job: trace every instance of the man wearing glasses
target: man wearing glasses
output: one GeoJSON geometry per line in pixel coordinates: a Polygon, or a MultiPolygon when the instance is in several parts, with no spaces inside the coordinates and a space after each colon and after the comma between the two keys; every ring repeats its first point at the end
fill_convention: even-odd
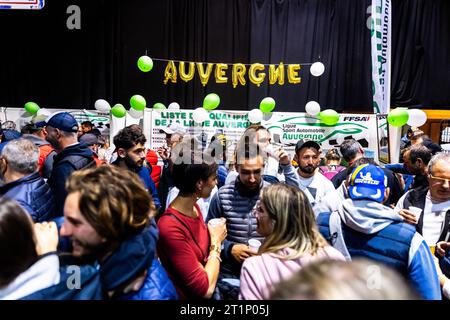
{"type": "Polygon", "coordinates": [[[429,161],[428,168],[427,178],[429,186],[425,185],[409,191],[397,203],[396,209],[406,222],[415,225],[418,233],[422,234],[433,253],[437,242],[442,241],[450,241],[450,154],[446,153],[438,153],[429,161]]]}

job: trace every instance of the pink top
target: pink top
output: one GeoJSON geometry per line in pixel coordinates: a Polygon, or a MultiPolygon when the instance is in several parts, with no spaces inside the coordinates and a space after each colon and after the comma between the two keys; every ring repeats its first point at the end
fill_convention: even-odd
{"type": "MultiPolygon", "coordinates": [[[[300,270],[304,266],[310,263],[322,259],[345,260],[344,256],[330,245],[318,251],[316,255],[305,254],[293,260],[287,260],[276,257],[271,253],[264,253],[261,255],[248,258],[244,261],[241,271],[240,284],[240,289],[239,300],[269,300],[270,296],[276,285],[283,280],[287,279],[300,270]]],[[[278,252],[284,255],[293,251],[289,247],[278,252]]]]}

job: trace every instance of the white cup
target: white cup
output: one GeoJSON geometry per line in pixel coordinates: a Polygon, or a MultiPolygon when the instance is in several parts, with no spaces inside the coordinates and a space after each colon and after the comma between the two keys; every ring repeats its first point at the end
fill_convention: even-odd
{"type": "Polygon", "coordinates": [[[209,220],[208,224],[212,225],[211,226],[211,227],[215,227],[221,224],[222,224],[222,219],[218,218],[214,218],[214,219],[209,220]]]}
{"type": "Polygon", "coordinates": [[[261,247],[261,242],[259,240],[255,239],[254,240],[253,238],[248,240],[248,244],[251,250],[255,252],[258,252],[260,245],[261,247]]]}
{"type": "Polygon", "coordinates": [[[276,154],[276,147],[272,145],[269,144],[265,149],[264,149],[267,154],[272,157],[278,160],[278,158],[276,154]]]}
{"type": "Polygon", "coordinates": [[[422,214],[422,209],[417,207],[411,206],[409,206],[408,210],[410,210],[415,216],[417,220],[419,219],[421,212],[422,214]]]}

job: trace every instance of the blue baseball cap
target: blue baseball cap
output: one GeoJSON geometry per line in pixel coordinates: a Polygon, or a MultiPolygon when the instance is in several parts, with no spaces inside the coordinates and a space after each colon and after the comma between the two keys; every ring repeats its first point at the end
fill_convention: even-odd
{"type": "Polygon", "coordinates": [[[352,199],[366,199],[373,200],[378,202],[382,202],[384,198],[387,184],[387,178],[382,169],[372,164],[364,164],[357,167],[353,170],[350,178],[349,187],[349,194],[352,199]]]}
{"type": "Polygon", "coordinates": [[[35,129],[40,129],[46,126],[46,119],[49,117],[45,115],[36,115],[32,118],[31,123],[37,128],[35,129]]]}
{"type": "Polygon", "coordinates": [[[45,126],[50,126],[61,130],[67,132],[77,132],[78,130],[78,124],[74,117],[69,113],[67,112],[56,112],[48,117],[45,122],[45,126]]]}

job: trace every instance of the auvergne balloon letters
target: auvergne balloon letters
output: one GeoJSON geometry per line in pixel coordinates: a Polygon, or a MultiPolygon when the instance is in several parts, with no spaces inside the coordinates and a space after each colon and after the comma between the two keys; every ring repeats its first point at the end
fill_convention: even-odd
{"type": "Polygon", "coordinates": [[[186,83],[197,78],[203,86],[207,85],[211,78],[214,78],[215,83],[222,84],[227,84],[230,80],[234,88],[247,85],[247,81],[259,87],[262,83],[266,82],[270,85],[284,85],[286,80],[291,84],[301,84],[301,78],[299,75],[301,68],[301,64],[285,64],[281,61],[278,65],[272,64],[267,65],[259,63],[255,63],[248,65],[241,63],[228,64],[224,63],[215,63],[189,62],[169,60],[164,71],[164,78],[163,82],[167,85],[169,81],[176,84],[179,78],[186,83]]]}

